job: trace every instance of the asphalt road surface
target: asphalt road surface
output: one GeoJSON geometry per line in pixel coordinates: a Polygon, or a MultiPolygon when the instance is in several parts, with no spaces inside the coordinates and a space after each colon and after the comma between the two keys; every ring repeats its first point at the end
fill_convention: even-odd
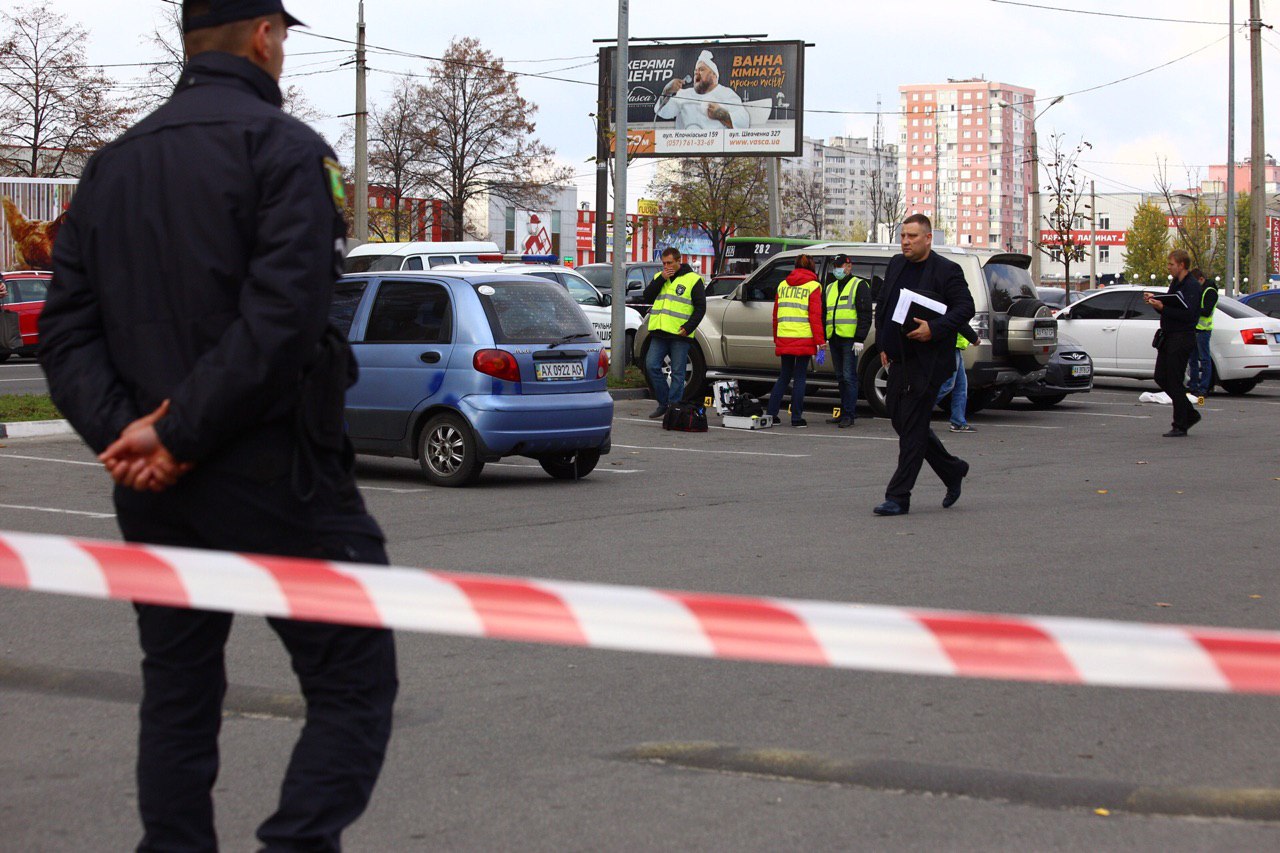
{"type": "MultiPolygon", "coordinates": [[[[1219,788],[1226,800],[1280,797],[1280,698],[967,680],[725,662],[401,633],[398,637],[402,685],[390,755],[371,808],[345,837],[349,850],[1099,850],[1275,850],[1279,826],[1265,821],[1174,814],[1096,813],[1114,788],[1219,788]],[[771,752],[753,774],[729,760],[701,770],[635,760],[634,748],[651,742],[668,756],[695,742],[771,752]],[[855,781],[806,781],[823,762],[872,768],[855,781]]],[[[717,592],[906,606],[1268,629],[1277,628],[1280,384],[1265,384],[1246,397],[1213,396],[1189,439],[1167,440],[1169,408],[1137,404],[1139,386],[1120,383],[1039,412],[1024,403],[974,417],[977,434],[942,436],[973,468],[957,506],[941,510],[942,487],[925,468],[906,518],[874,518],[897,453],[888,421],[867,419],[839,432],[811,410],[809,429],[668,434],[644,417],[652,401],[618,402],[612,454],[582,483],[553,482],[529,459],[488,465],[476,487],[432,489],[409,460],[361,459],[360,483],[398,565],[717,592]]],[[[139,839],[132,777],[138,656],[129,606],[120,603],[0,590],[0,847],[22,851],[127,850],[139,839]]],[[[270,811],[299,722],[297,693],[283,651],[260,618],[241,618],[229,646],[229,693],[216,798],[223,847],[252,850],[252,830],[270,811]]],[[[8,439],[0,449],[0,529],[118,539],[106,478],[76,439],[8,439]]]]}
{"type": "Polygon", "coordinates": [[[48,394],[48,388],[43,372],[35,358],[19,358],[11,357],[0,366],[0,395],[19,394],[48,394]]]}

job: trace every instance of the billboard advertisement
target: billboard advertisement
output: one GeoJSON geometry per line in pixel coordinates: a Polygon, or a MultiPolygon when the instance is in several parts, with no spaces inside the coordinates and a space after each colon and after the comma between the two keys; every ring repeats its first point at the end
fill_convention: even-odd
{"type": "MultiPolygon", "coordinates": [[[[799,156],[802,142],[804,42],[800,41],[732,42],[629,47],[627,78],[627,143],[633,157],[730,156],[799,156]]],[[[617,48],[603,48],[601,81],[611,105],[613,100],[613,69],[617,48]]],[[[615,130],[613,107],[608,110],[611,131],[615,130]]]]}

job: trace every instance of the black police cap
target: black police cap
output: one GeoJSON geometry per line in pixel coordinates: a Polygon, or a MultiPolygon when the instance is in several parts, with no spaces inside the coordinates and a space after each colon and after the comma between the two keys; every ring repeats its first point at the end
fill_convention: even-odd
{"type": "Polygon", "coordinates": [[[234,22],[276,14],[282,14],[287,27],[302,26],[302,22],[291,15],[284,9],[282,0],[183,0],[183,29],[184,33],[234,22]]]}
{"type": "Polygon", "coordinates": [[[846,254],[837,254],[833,260],[833,266],[842,266],[850,260],[846,254]]]}

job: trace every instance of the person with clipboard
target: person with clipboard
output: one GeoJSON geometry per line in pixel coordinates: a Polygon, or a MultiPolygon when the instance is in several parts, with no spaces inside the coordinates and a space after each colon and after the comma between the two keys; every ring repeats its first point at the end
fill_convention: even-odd
{"type": "Polygon", "coordinates": [[[1200,299],[1203,286],[1189,273],[1190,257],[1186,250],[1176,249],[1168,254],[1167,270],[1173,280],[1167,293],[1159,294],[1144,291],[1143,300],[1160,314],[1160,327],[1153,340],[1153,345],[1157,350],[1154,379],[1161,389],[1170,396],[1173,408],[1172,428],[1162,437],[1185,437],[1191,427],[1203,418],[1194,408],[1188,397],[1184,382],[1189,360],[1196,345],[1196,325],[1200,317],[1200,299]]]}
{"type": "Polygon", "coordinates": [[[899,437],[899,464],[887,487],[884,501],[872,510],[879,516],[897,516],[909,513],[911,492],[923,463],[927,462],[947,489],[941,506],[949,509],[960,497],[962,482],[969,472],[969,464],[948,452],[930,426],[930,417],[940,388],[955,370],[956,335],[963,330],[969,340],[977,338],[968,325],[975,312],[974,301],[960,266],[932,251],[932,224],[922,213],[906,217],[901,228],[901,253],[890,260],[875,318],[877,340],[881,346],[881,363],[889,369],[886,400],[892,424],[899,437]]]}

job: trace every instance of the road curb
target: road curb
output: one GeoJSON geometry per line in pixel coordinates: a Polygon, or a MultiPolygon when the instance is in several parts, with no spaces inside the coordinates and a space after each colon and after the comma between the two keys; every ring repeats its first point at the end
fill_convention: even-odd
{"type": "Polygon", "coordinates": [[[622,760],[701,770],[755,775],[791,781],[846,785],[876,790],[997,800],[1048,808],[1092,810],[1100,814],[1114,812],[1185,817],[1209,817],[1272,822],[1280,820],[1280,789],[1147,786],[1118,781],[894,760],[838,761],[813,753],[776,749],[749,749],[714,743],[647,743],[614,756],[622,760]]]}
{"type": "Polygon", "coordinates": [[[74,431],[66,419],[60,420],[49,420],[0,423],[0,439],[72,434],[74,431]]]}
{"type": "Polygon", "coordinates": [[[610,394],[614,400],[628,400],[645,399],[650,396],[648,390],[644,388],[627,388],[625,389],[609,389],[610,394]]]}

